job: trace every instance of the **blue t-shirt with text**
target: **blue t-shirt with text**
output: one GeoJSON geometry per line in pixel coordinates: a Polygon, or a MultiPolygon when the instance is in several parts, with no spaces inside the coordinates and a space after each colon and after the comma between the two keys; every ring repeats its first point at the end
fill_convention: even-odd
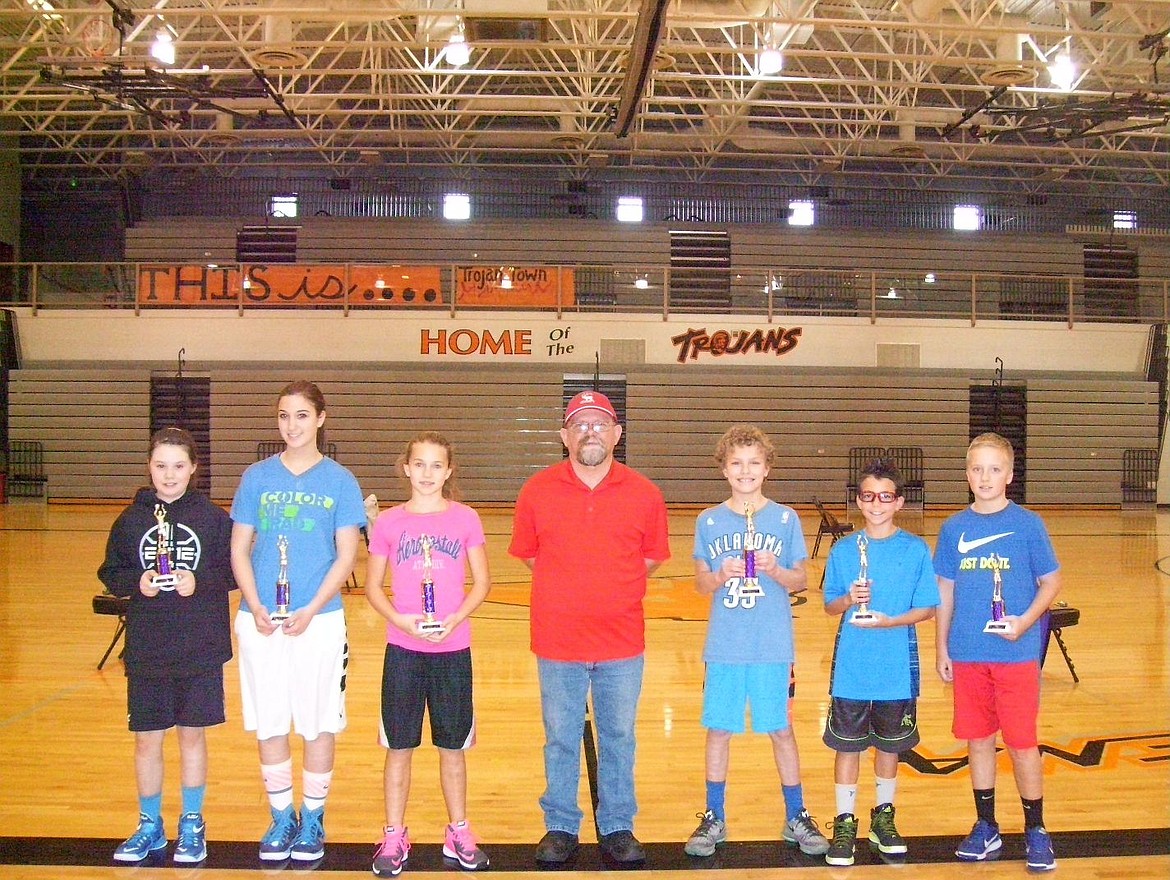
{"type": "Polygon", "coordinates": [[[1014,642],[982,630],[990,617],[994,581],[993,566],[999,564],[1006,611],[1008,615],[1019,615],[1025,612],[1036,596],[1039,578],[1054,573],[1059,566],[1048,532],[1040,516],[1010,501],[1004,509],[992,514],[981,514],[967,508],[948,519],[940,530],[934,556],[934,568],[937,575],[954,582],[954,605],[948,640],[951,660],[969,662],[1021,662],[1039,659],[1043,627],[1040,620],[1014,642]]]}
{"type": "MultiPolygon", "coordinates": [[[[794,653],[790,595],[783,586],[761,572],[758,578],[765,595],[755,597],[739,595],[741,578],[731,578],[713,594],[703,660],[709,663],[741,664],[762,663],[794,663],[794,653]]],[[[746,530],[746,516],[722,504],[704,511],[697,517],[693,557],[704,562],[711,571],[718,571],[726,557],[743,555],[746,530]]],[[[808,557],[798,515],[789,507],[770,501],[753,513],[756,549],[775,553],[782,568],[791,568],[808,557]]]]}
{"type": "MultiPolygon", "coordinates": [[[[233,521],[255,528],[252,562],[259,599],[270,612],[274,609],[280,562],[278,539],[283,535],[287,540],[287,574],[290,585],[290,610],[301,608],[311,601],[337,557],[335,534],[339,528],[365,526],[366,518],[360,489],[354,476],[344,467],[327,457],[300,475],[291,474],[277,455],[253,464],[244,472],[230,512],[233,521]]],[[[340,594],[334,596],[320,611],[327,612],[342,609],[340,594]]]]}

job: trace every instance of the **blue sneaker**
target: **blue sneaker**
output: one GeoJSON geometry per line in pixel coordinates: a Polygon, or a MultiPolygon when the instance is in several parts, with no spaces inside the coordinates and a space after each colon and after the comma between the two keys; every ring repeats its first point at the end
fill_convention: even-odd
{"type": "Polygon", "coordinates": [[[144,860],[152,853],[167,848],[168,842],[161,819],[155,819],[141,812],[137,829],[134,834],[116,848],[113,858],[117,861],[124,862],[138,862],[144,860]]]}
{"type": "Polygon", "coordinates": [[[1050,836],[1042,826],[1025,830],[1027,869],[1032,872],[1041,872],[1054,870],[1057,866],[1050,836]]]}
{"type": "Polygon", "coordinates": [[[281,810],[272,810],[272,823],[260,842],[259,853],[260,859],[266,861],[282,861],[289,858],[293,845],[298,833],[298,819],[293,807],[289,806],[281,810]]]}
{"type": "Polygon", "coordinates": [[[963,861],[982,861],[997,858],[1002,846],[1002,841],[998,827],[980,819],[974,825],[971,832],[961,843],[956,851],[956,856],[963,861]]]}
{"type": "Polygon", "coordinates": [[[182,815],[179,820],[176,846],[173,857],[175,863],[196,863],[204,861],[207,855],[206,842],[206,828],[204,820],[201,814],[193,812],[182,815]]]}
{"type": "Polygon", "coordinates": [[[302,810],[299,830],[291,850],[291,858],[298,861],[314,861],[323,857],[324,853],[325,832],[323,826],[323,807],[315,810],[302,810]]]}

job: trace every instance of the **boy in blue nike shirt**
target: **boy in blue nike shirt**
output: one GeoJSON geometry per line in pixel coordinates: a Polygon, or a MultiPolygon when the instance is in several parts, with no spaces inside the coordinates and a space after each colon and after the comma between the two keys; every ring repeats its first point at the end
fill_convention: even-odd
{"type": "Polygon", "coordinates": [[[1051,871],[1056,865],[1051,840],[1043,825],[1043,779],[1037,732],[1041,654],[1047,630],[1044,619],[1061,586],[1059,564],[1041,517],[1009,501],[1005,491],[1013,476],[1014,453],[1011,444],[998,434],[984,433],[972,440],[966,456],[966,475],[975,501],[942,524],[933,561],[942,600],[936,616],[937,670],[944,682],[954,682],[954,736],[968,741],[969,764],[977,814],[975,826],[955,852],[961,861],[981,861],[998,857],[1002,844],[995,813],[996,733],[1001,730],[1023,806],[1028,870],[1051,871]],[[992,610],[996,580],[1001,583],[1002,615],[992,610]],[[985,624],[999,614],[999,630],[985,631],[985,624]]]}

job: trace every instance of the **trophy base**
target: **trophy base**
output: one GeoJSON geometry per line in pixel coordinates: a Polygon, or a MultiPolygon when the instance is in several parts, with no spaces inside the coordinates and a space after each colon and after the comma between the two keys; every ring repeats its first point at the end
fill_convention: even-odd
{"type": "Polygon", "coordinates": [[[279,608],[277,610],[269,615],[270,620],[274,622],[282,622],[289,619],[291,615],[290,611],[286,608],[283,609],[279,608]]]}
{"type": "Polygon", "coordinates": [[[739,586],[738,594],[742,597],[760,597],[766,594],[757,579],[752,581],[746,581],[739,586]]]}
{"type": "Polygon", "coordinates": [[[178,581],[178,575],[173,573],[155,575],[151,580],[152,586],[161,591],[172,591],[176,589],[178,581]]]}
{"type": "Polygon", "coordinates": [[[989,620],[985,625],[983,629],[983,633],[990,633],[994,634],[999,633],[1010,632],[1012,628],[1010,622],[999,620],[989,620]]]}
{"type": "Polygon", "coordinates": [[[421,634],[428,634],[442,631],[444,627],[442,622],[437,620],[422,620],[417,623],[417,631],[421,634]]]}
{"type": "Polygon", "coordinates": [[[857,610],[850,618],[850,623],[860,626],[870,625],[877,622],[877,617],[872,611],[865,611],[857,610]]]}

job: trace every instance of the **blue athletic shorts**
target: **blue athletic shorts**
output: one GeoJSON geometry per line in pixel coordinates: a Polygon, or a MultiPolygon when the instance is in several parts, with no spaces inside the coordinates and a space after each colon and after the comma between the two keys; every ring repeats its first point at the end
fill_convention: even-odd
{"type": "Polygon", "coordinates": [[[786,729],[789,725],[788,706],[791,671],[791,664],[733,664],[707,663],[706,668],[703,711],[701,721],[705,728],[739,733],[745,732],[745,714],[750,708],[751,730],[760,733],[770,733],[786,729]]]}

